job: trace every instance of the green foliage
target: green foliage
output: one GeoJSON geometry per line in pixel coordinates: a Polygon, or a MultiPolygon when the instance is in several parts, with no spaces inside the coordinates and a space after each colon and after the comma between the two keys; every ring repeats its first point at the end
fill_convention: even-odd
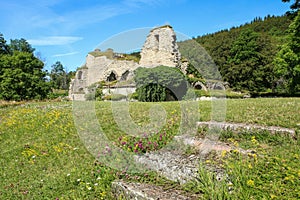
{"type": "Polygon", "coordinates": [[[0,55],[5,54],[9,54],[9,47],[6,43],[6,40],[4,39],[3,34],[0,33],[0,55]]]}
{"type": "Polygon", "coordinates": [[[211,155],[207,157],[205,162],[218,168],[222,168],[225,175],[219,182],[213,173],[201,167],[199,171],[199,178],[197,182],[193,182],[187,185],[188,187],[203,193],[203,199],[299,199],[300,195],[299,185],[299,141],[299,136],[293,138],[288,135],[278,134],[271,134],[268,132],[254,132],[256,131],[234,133],[230,131],[221,131],[220,140],[237,149],[229,151],[223,150],[221,155],[211,153],[211,155]],[[239,148],[251,150],[247,153],[240,152],[239,148]]]}
{"type": "Polygon", "coordinates": [[[187,92],[183,98],[185,100],[195,100],[197,96],[196,97],[195,90],[196,89],[189,88],[187,91],[187,92]]]}
{"type": "Polygon", "coordinates": [[[259,39],[259,34],[250,29],[244,29],[240,34],[234,43],[230,51],[229,56],[226,63],[222,69],[222,74],[224,74],[224,80],[230,83],[232,88],[239,90],[259,91],[263,91],[271,87],[272,83],[272,77],[270,77],[272,70],[268,67],[267,62],[267,57],[261,53],[263,48],[259,39]]]}
{"type": "Polygon", "coordinates": [[[61,100],[68,96],[68,92],[67,90],[55,89],[53,90],[52,91],[52,92],[48,94],[47,99],[57,100],[61,100]]]}
{"type": "Polygon", "coordinates": [[[124,99],[128,98],[127,97],[127,96],[120,94],[112,94],[104,96],[104,98],[102,99],[107,100],[118,101],[124,99]]]}
{"type": "Polygon", "coordinates": [[[2,153],[0,159],[1,168],[0,171],[1,177],[0,186],[1,190],[0,195],[0,199],[98,199],[100,200],[113,199],[111,192],[111,183],[116,177],[115,171],[97,162],[93,156],[86,150],[79,137],[74,124],[72,114],[72,103],[48,103],[31,104],[27,104],[21,107],[9,107],[1,110],[1,116],[4,117],[0,125],[1,138],[0,149],[2,153]]]}
{"type": "Polygon", "coordinates": [[[188,82],[192,85],[198,82],[200,82],[204,83],[205,81],[203,77],[197,69],[190,63],[189,62],[186,70],[186,74],[188,82]]]}
{"type": "Polygon", "coordinates": [[[138,94],[139,93],[135,92],[131,94],[129,94],[128,98],[129,96],[129,100],[130,99],[138,100],[138,94]]]}
{"type": "Polygon", "coordinates": [[[103,87],[104,83],[102,82],[98,82],[93,84],[88,87],[88,92],[85,96],[85,99],[88,101],[92,101],[94,100],[101,101],[103,97],[103,87]]]}
{"type": "Polygon", "coordinates": [[[201,50],[190,40],[179,43],[180,50],[184,56],[189,59],[190,57],[196,63],[201,63],[199,69],[197,64],[192,63],[201,73],[205,79],[211,79],[209,77],[214,77],[213,72],[220,72],[223,80],[225,79],[229,81],[230,86],[236,89],[242,89],[256,91],[265,91],[270,89],[274,89],[275,77],[273,71],[274,66],[273,61],[278,51],[278,46],[283,44],[286,41],[285,36],[286,36],[288,27],[291,22],[290,18],[286,16],[277,17],[273,16],[268,16],[263,19],[261,18],[256,18],[251,22],[243,25],[239,27],[235,27],[215,33],[197,37],[193,40],[198,42],[207,52],[206,54],[201,50]],[[246,44],[247,38],[252,40],[250,44],[246,44]],[[234,72],[237,76],[237,80],[234,79],[232,72],[234,72]],[[246,35],[247,30],[252,30],[252,34],[248,31],[250,35],[246,35]],[[217,65],[217,68],[213,68],[212,61],[217,65]],[[243,56],[248,56],[249,60],[248,60],[243,56]],[[239,53],[235,57],[235,53],[239,53]]]}
{"type": "Polygon", "coordinates": [[[194,40],[186,40],[188,41],[180,42],[178,43],[179,49],[181,53],[181,54],[189,63],[188,69],[188,74],[192,74],[197,78],[211,79],[220,80],[220,74],[217,67],[212,59],[206,50],[194,40]]]}
{"type": "Polygon", "coordinates": [[[126,54],[121,54],[121,56],[115,58],[119,60],[124,60],[133,61],[138,63],[140,61],[141,55],[140,57],[140,52],[132,52],[134,53],[126,54]]]}
{"type": "MultiPolygon", "coordinates": [[[[78,135],[73,119],[71,102],[47,103],[27,103],[21,106],[0,106],[1,121],[0,126],[0,161],[1,187],[0,199],[114,199],[111,190],[111,182],[116,179],[129,179],[130,181],[149,182],[169,188],[181,189],[179,185],[162,180],[157,174],[131,174],[127,172],[118,172],[105,166],[97,161],[86,148],[78,135]]],[[[295,140],[283,135],[253,132],[238,134],[226,132],[219,137],[229,145],[238,144],[243,148],[254,150],[242,157],[239,152],[230,152],[215,162],[224,163],[223,168],[229,176],[225,181],[218,181],[212,173],[206,169],[200,168],[198,177],[202,183],[194,182],[186,187],[187,192],[206,192],[203,197],[209,199],[209,192],[216,196],[223,195],[218,193],[225,186],[228,197],[223,199],[277,199],[299,199],[299,144],[299,135],[295,140]],[[255,155],[257,155],[257,163],[255,159],[255,155]]],[[[109,139],[123,149],[133,147],[129,151],[138,153],[163,147],[165,142],[171,141],[173,136],[177,134],[181,121],[180,102],[166,102],[154,103],[161,105],[166,111],[166,124],[158,134],[153,134],[150,129],[148,137],[132,137],[124,133],[115,120],[111,106],[111,102],[95,102],[95,110],[101,127],[109,139]],[[138,144],[142,138],[142,146],[138,144]],[[146,141],[151,143],[148,147],[146,141]]],[[[259,99],[227,100],[227,110],[226,121],[253,123],[264,125],[280,126],[299,129],[300,115],[299,116],[300,98],[274,98],[270,99],[260,98],[259,99]]],[[[142,102],[131,102],[129,105],[130,115],[136,124],[143,126],[150,123],[149,111],[154,104],[142,102]]],[[[211,102],[199,102],[200,120],[211,121],[211,102]]]]}
{"type": "Polygon", "coordinates": [[[291,94],[295,94],[295,93],[300,91],[300,12],[298,12],[298,14],[294,20],[291,24],[289,28],[289,34],[287,38],[287,42],[284,44],[274,60],[274,64],[275,66],[274,70],[276,74],[279,78],[283,79],[284,83],[284,88],[291,94]]]}
{"type": "Polygon", "coordinates": [[[25,39],[21,38],[22,39],[15,39],[10,41],[9,48],[11,54],[13,54],[15,52],[25,52],[32,53],[36,50],[35,49],[31,47],[31,46],[25,39]]]}
{"type": "Polygon", "coordinates": [[[33,53],[34,49],[29,45],[25,39],[15,40],[11,40],[11,43],[8,45],[4,39],[2,34],[0,34],[0,99],[9,100],[14,100],[21,101],[19,100],[41,99],[46,98],[50,91],[50,87],[46,80],[46,73],[42,71],[44,63],[34,56],[33,53]]]}
{"type": "Polygon", "coordinates": [[[50,79],[52,86],[55,89],[65,89],[65,91],[68,87],[67,80],[67,75],[61,62],[57,61],[56,63],[51,66],[50,79]]]}
{"type": "Polygon", "coordinates": [[[113,51],[108,50],[103,52],[98,50],[97,50],[87,53],[95,57],[98,57],[105,56],[110,59],[113,59],[114,54],[113,51]]]}
{"type": "Polygon", "coordinates": [[[140,101],[155,102],[160,101],[181,100],[185,94],[187,90],[187,82],[185,77],[179,69],[163,66],[159,66],[154,68],[139,68],[135,70],[135,77],[134,77],[137,87],[137,91],[140,101]]]}
{"type": "Polygon", "coordinates": [[[10,55],[6,55],[0,56],[0,99],[9,100],[14,100],[21,101],[19,100],[42,99],[46,97],[50,90],[49,84],[45,80],[46,73],[42,71],[44,64],[39,60],[31,53],[27,52],[21,52],[17,51],[10,55]]]}
{"type": "Polygon", "coordinates": [[[215,173],[208,170],[207,170],[203,164],[201,164],[199,168],[198,173],[197,182],[191,182],[185,185],[185,189],[189,191],[193,191],[199,193],[199,192],[202,194],[200,199],[211,200],[221,200],[230,199],[230,196],[228,192],[228,187],[225,180],[224,179],[220,180],[217,180],[215,173]]]}
{"type": "MultiPolygon", "coordinates": [[[[297,12],[299,11],[300,7],[300,0],[294,0],[294,2],[290,7],[292,11],[288,11],[287,14],[293,17],[297,16],[297,12]]],[[[289,2],[292,0],[282,0],[282,2],[289,2]]]]}

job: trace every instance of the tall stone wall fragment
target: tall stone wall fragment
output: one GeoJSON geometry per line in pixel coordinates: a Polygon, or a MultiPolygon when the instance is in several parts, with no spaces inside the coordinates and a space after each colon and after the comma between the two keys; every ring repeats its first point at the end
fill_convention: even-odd
{"type": "Polygon", "coordinates": [[[155,67],[161,65],[172,67],[179,67],[180,63],[181,55],[178,49],[178,47],[176,41],[176,35],[172,27],[168,25],[153,29],[148,35],[141,52],[141,59],[139,64],[144,67],[155,67]]]}

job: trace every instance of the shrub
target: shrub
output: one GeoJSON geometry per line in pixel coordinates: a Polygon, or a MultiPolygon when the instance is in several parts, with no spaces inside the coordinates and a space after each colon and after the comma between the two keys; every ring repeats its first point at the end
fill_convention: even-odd
{"type": "Polygon", "coordinates": [[[124,99],[128,98],[127,97],[126,95],[118,94],[110,94],[112,95],[108,95],[104,97],[104,100],[108,100],[117,101],[124,99]]]}
{"type": "Polygon", "coordinates": [[[134,77],[137,87],[138,100],[148,102],[168,101],[175,100],[181,100],[186,93],[188,84],[184,75],[179,69],[165,66],[159,66],[154,68],[143,68],[141,67],[135,70],[135,77],[134,77]]]}

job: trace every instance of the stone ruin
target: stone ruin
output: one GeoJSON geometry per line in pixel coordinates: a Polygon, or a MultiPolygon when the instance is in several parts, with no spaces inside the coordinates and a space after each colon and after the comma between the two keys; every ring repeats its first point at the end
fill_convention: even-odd
{"type": "MultiPolygon", "coordinates": [[[[125,54],[115,53],[111,48],[103,52],[97,49],[87,54],[85,64],[77,70],[75,77],[71,82],[69,90],[69,98],[72,100],[85,100],[85,96],[90,92],[88,87],[101,81],[108,82],[117,81],[124,82],[121,87],[126,88],[121,93],[126,95],[135,91],[135,87],[132,83],[134,72],[138,67],[146,67],[150,68],[162,65],[172,67],[181,67],[181,56],[176,41],[176,35],[172,27],[168,25],[165,25],[151,30],[144,44],[140,54],[141,57],[139,62],[125,59],[125,54]]],[[[113,90],[111,87],[109,92],[113,90]]]]}
{"type": "Polygon", "coordinates": [[[167,25],[162,27],[156,28],[151,30],[145,42],[141,52],[141,59],[139,63],[141,66],[146,67],[154,67],[162,65],[172,67],[180,67],[180,63],[181,55],[178,49],[178,47],[176,41],[176,35],[172,28],[173,27],[171,27],[167,25]]]}

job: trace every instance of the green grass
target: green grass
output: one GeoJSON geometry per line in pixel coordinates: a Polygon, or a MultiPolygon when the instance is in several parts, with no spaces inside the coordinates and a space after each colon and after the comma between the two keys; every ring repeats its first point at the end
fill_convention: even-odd
{"type": "Polygon", "coordinates": [[[218,199],[285,199],[287,200],[300,198],[300,159],[300,138],[298,134],[295,138],[280,134],[271,134],[265,131],[257,132],[244,132],[236,133],[229,131],[223,131],[220,136],[220,140],[228,144],[248,150],[248,152],[244,153],[238,150],[224,151],[220,154],[213,152],[206,158],[205,163],[209,166],[218,166],[219,169],[223,169],[223,173],[228,175],[221,180],[217,180],[215,176],[209,169],[211,167],[200,166],[199,174],[197,182],[193,181],[185,185],[186,190],[195,192],[202,193],[203,199],[209,199],[213,200],[218,199]]]}
{"type": "MultiPolygon", "coordinates": [[[[166,180],[154,173],[142,174],[129,174],[112,169],[98,162],[87,150],[80,139],[74,124],[72,112],[72,102],[50,103],[30,103],[14,106],[4,104],[0,108],[0,148],[1,152],[0,161],[0,199],[113,199],[110,190],[111,181],[122,178],[134,181],[151,182],[166,186],[179,187],[178,184],[166,180]]],[[[255,155],[243,156],[236,152],[232,152],[223,157],[216,157],[216,164],[221,164],[224,169],[231,173],[230,178],[233,190],[230,194],[210,177],[210,173],[202,170],[199,176],[204,180],[210,180],[210,192],[215,191],[217,196],[235,199],[295,199],[299,198],[299,190],[296,186],[300,185],[299,138],[293,139],[285,136],[262,133],[250,133],[240,134],[225,132],[221,135],[221,140],[234,144],[238,143],[241,147],[254,150],[258,161],[254,160],[255,155]],[[253,165],[249,169],[249,163],[253,165]]],[[[157,131],[154,126],[147,129],[148,137],[141,140],[137,137],[128,135],[120,129],[114,119],[110,102],[96,102],[96,111],[101,127],[108,137],[125,150],[139,153],[160,148],[170,141],[179,132],[180,112],[180,105],[176,102],[166,102],[154,104],[161,106],[161,113],[155,117],[166,116],[166,124],[157,131]],[[150,141],[152,145],[146,146],[150,141]]],[[[283,98],[263,99],[228,100],[226,117],[227,121],[282,126],[299,130],[300,116],[300,98],[283,98]]],[[[149,110],[154,103],[131,102],[129,106],[130,115],[133,121],[140,126],[148,124],[152,120],[149,116],[149,110]]],[[[209,121],[211,114],[211,102],[199,102],[200,120],[209,121]]],[[[206,193],[200,183],[194,182],[192,189],[186,189],[190,192],[202,193],[205,198],[206,193]]]]}

